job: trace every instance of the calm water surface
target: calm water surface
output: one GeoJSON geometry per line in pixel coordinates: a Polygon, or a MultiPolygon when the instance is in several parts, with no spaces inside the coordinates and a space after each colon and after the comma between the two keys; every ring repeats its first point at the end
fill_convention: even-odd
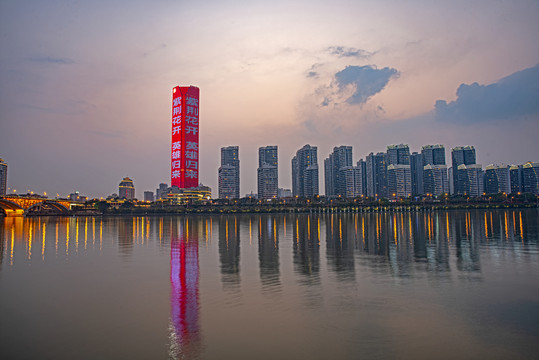
{"type": "Polygon", "coordinates": [[[426,213],[380,214],[266,215],[164,217],[0,218],[0,359],[83,359],[367,359],[407,358],[444,359],[536,359],[539,352],[539,213],[535,210],[507,211],[461,211],[426,213]]]}

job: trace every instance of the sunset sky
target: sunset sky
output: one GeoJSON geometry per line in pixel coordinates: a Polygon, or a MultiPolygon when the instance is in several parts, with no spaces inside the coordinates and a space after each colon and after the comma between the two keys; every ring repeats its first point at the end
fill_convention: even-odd
{"type": "Polygon", "coordinates": [[[38,193],[66,195],[75,190],[92,198],[117,193],[120,180],[127,175],[134,180],[138,198],[162,182],[170,183],[170,125],[172,87],[194,85],[200,88],[201,181],[217,194],[217,175],[221,146],[240,145],[241,195],[256,190],[257,147],[276,144],[279,148],[279,187],[291,188],[290,161],[297,150],[307,143],[319,147],[320,189],[323,194],[323,161],[334,146],[353,145],[354,162],[373,152],[385,151],[388,144],[407,143],[412,151],[420,151],[422,145],[444,143],[448,160],[452,146],[475,145],[479,164],[539,162],[539,0],[495,1],[248,1],[0,1],[0,155],[9,165],[8,186],[20,193],[30,189],[38,193]]]}

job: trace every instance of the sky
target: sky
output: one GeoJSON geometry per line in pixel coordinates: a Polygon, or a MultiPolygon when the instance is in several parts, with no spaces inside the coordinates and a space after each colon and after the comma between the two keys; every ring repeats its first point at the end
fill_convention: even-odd
{"type": "Polygon", "coordinates": [[[27,192],[67,195],[75,190],[92,198],[118,193],[118,185],[125,175],[134,180],[138,199],[162,182],[170,184],[170,144],[172,87],[193,85],[200,87],[200,182],[213,188],[213,197],[217,196],[217,175],[221,146],[240,146],[241,195],[256,191],[257,147],[277,144],[279,150],[279,187],[291,188],[291,158],[305,143],[318,147],[320,189],[323,194],[323,161],[336,145],[353,145],[354,163],[372,152],[385,151],[389,144],[409,144],[411,151],[420,151],[423,144],[445,144],[448,162],[452,146],[475,145],[478,164],[517,164],[539,160],[539,0],[411,1],[277,1],[141,1],[0,0],[0,155],[8,164],[8,186],[20,193],[27,192]]]}

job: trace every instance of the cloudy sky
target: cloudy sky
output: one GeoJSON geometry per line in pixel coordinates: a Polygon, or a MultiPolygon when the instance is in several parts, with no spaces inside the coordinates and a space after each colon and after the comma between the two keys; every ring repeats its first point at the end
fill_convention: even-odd
{"type": "Polygon", "coordinates": [[[372,152],[385,151],[387,144],[407,143],[414,152],[426,144],[443,143],[449,160],[451,146],[475,145],[479,164],[539,162],[539,0],[413,1],[277,1],[141,1],[0,0],[0,155],[9,165],[8,185],[16,190],[66,194],[76,190],[92,197],[117,193],[120,180],[126,175],[134,179],[139,199],[144,190],[154,190],[160,182],[169,183],[171,91],[174,86],[197,85],[200,89],[201,182],[212,187],[217,196],[217,172],[221,146],[240,145],[241,195],[256,190],[257,147],[279,145],[280,187],[291,187],[290,160],[297,150],[307,143],[318,146],[320,167],[334,146],[353,145],[354,162],[372,152]]]}

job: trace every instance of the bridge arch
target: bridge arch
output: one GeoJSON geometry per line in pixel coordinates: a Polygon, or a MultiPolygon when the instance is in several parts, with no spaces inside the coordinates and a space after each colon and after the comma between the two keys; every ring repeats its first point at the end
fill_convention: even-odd
{"type": "Polygon", "coordinates": [[[69,213],[69,209],[63,205],[55,201],[43,200],[45,201],[38,202],[34,204],[27,208],[24,212],[25,215],[65,215],[69,213]]]}
{"type": "Polygon", "coordinates": [[[22,216],[26,210],[23,208],[19,205],[9,200],[0,198],[0,208],[5,215],[8,216],[22,216]]]}

